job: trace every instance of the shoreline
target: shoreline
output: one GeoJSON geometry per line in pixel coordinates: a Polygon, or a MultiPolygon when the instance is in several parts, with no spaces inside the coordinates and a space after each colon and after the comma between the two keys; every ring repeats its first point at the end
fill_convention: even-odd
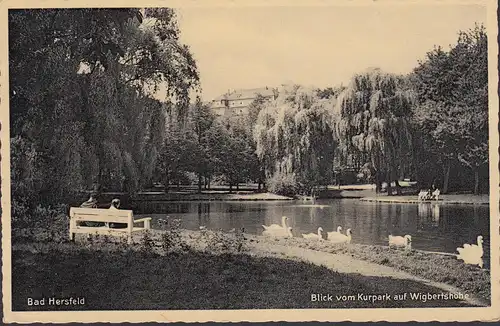
{"type": "Polygon", "coordinates": [[[140,193],[130,198],[134,202],[143,202],[166,201],[287,201],[294,200],[294,198],[270,193],[203,193],[199,194],[187,193],[166,193],[153,192],[149,193],[140,193]]]}
{"type": "Polygon", "coordinates": [[[391,203],[397,203],[420,204],[449,204],[458,205],[462,204],[469,205],[489,205],[489,195],[480,195],[476,196],[472,195],[441,195],[439,200],[419,200],[417,196],[392,196],[383,195],[376,197],[366,197],[360,198],[360,201],[368,202],[391,203]]]}

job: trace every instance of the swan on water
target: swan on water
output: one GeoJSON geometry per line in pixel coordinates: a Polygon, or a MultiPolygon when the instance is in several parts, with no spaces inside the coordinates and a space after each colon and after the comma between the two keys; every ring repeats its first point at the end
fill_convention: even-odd
{"type": "Polygon", "coordinates": [[[389,247],[393,246],[400,247],[404,247],[408,249],[411,249],[411,240],[412,240],[410,235],[401,236],[397,236],[389,235],[389,247]]]}
{"type": "Polygon", "coordinates": [[[287,224],[288,218],[286,216],[282,216],[282,224],[281,226],[277,224],[273,224],[269,226],[263,225],[262,225],[265,230],[276,229],[281,229],[286,230],[287,226],[287,224]]]}
{"type": "Polygon", "coordinates": [[[313,239],[322,240],[322,234],[323,230],[322,227],[319,227],[317,233],[318,234],[312,233],[306,234],[302,234],[303,238],[309,239],[313,239]]]}
{"type": "Polygon", "coordinates": [[[337,235],[331,238],[329,238],[330,241],[336,243],[350,243],[352,238],[351,230],[350,228],[346,230],[346,235],[339,233],[339,235],[337,235]]]}
{"type": "Polygon", "coordinates": [[[337,231],[328,232],[327,234],[327,238],[329,239],[331,238],[335,238],[339,236],[339,235],[343,235],[341,233],[342,228],[343,227],[339,226],[337,227],[337,231]]]}
{"type": "Polygon", "coordinates": [[[284,238],[291,237],[289,238],[293,237],[292,231],[292,227],[289,227],[285,228],[269,228],[263,231],[263,235],[274,237],[286,237],[284,238]]]}
{"type": "Polygon", "coordinates": [[[465,264],[476,265],[482,268],[483,266],[483,262],[482,257],[484,253],[483,246],[483,238],[481,235],[477,237],[477,245],[475,244],[470,245],[465,243],[463,247],[456,248],[460,255],[457,255],[457,259],[463,260],[465,264]]]}

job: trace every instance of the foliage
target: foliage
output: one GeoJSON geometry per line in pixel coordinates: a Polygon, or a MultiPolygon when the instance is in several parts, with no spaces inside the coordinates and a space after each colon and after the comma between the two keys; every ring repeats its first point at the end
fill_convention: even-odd
{"type": "MultiPolygon", "coordinates": [[[[415,109],[415,122],[418,129],[422,130],[422,143],[427,145],[422,150],[422,155],[428,153],[436,158],[441,165],[448,165],[459,161],[465,166],[471,168],[477,175],[482,168],[487,174],[488,152],[488,82],[487,37],[484,26],[477,25],[472,30],[460,31],[457,42],[448,52],[439,47],[428,53],[425,61],[419,62],[412,75],[412,83],[417,91],[418,99],[418,105],[415,109]]],[[[475,193],[479,191],[478,179],[476,176],[475,193]]]]}
{"type": "Polygon", "coordinates": [[[215,231],[211,231],[205,229],[201,230],[201,234],[200,238],[203,243],[205,243],[205,251],[213,253],[238,253],[246,251],[247,249],[245,245],[246,238],[241,230],[236,230],[235,233],[230,234],[221,232],[222,230],[215,231]]]}
{"type": "Polygon", "coordinates": [[[294,196],[299,193],[302,188],[295,175],[296,174],[290,173],[276,172],[271,178],[267,180],[268,190],[273,193],[285,196],[294,196]]]}
{"type": "Polygon", "coordinates": [[[139,9],[34,9],[9,11],[9,43],[12,166],[13,197],[31,207],[37,202],[53,203],[66,201],[73,192],[88,188],[94,183],[101,183],[105,189],[134,191],[151,181],[163,141],[166,115],[174,115],[182,120],[189,100],[188,92],[196,86],[198,79],[197,68],[188,48],[180,43],[174,13],[171,9],[145,10],[143,15],[139,9]],[[162,84],[167,90],[164,104],[152,98],[152,93],[162,84]]]}
{"type": "Polygon", "coordinates": [[[348,86],[338,97],[336,108],[339,118],[336,124],[336,131],[340,143],[339,154],[347,165],[353,165],[359,168],[366,163],[370,163],[378,177],[379,186],[382,178],[388,181],[396,180],[408,173],[412,156],[412,134],[410,126],[411,112],[414,101],[414,95],[404,77],[382,72],[380,69],[370,69],[363,73],[354,76],[348,86]]]}
{"type": "Polygon", "coordinates": [[[260,111],[254,130],[253,136],[256,143],[256,153],[265,170],[267,178],[271,178],[275,173],[290,174],[295,174],[298,181],[307,185],[328,184],[332,176],[331,163],[333,159],[335,145],[334,132],[333,99],[319,99],[314,90],[301,87],[297,85],[285,86],[278,89],[278,95],[276,99],[266,104],[265,108],[260,111]]]}
{"type": "Polygon", "coordinates": [[[149,230],[145,230],[142,235],[140,245],[140,250],[145,256],[149,256],[154,254],[155,244],[154,240],[152,238],[151,234],[149,230]]]}
{"type": "Polygon", "coordinates": [[[170,221],[168,220],[165,221],[165,225],[163,225],[164,230],[161,234],[161,247],[164,253],[180,252],[184,252],[189,250],[189,248],[182,236],[180,228],[181,226],[181,219],[174,219],[170,221]]]}

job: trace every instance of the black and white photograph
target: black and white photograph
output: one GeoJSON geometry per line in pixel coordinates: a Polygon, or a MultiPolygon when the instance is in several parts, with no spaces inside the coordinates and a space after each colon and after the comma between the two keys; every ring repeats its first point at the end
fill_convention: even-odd
{"type": "Polygon", "coordinates": [[[108,321],[379,320],[481,320],[498,318],[498,262],[498,82],[497,5],[495,1],[417,1],[406,4],[387,1],[262,2],[229,1],[141,4],[48,2],[40,6],[2,2],[1,84],[3,280],[4,322],[57,321],[108,321]]]}

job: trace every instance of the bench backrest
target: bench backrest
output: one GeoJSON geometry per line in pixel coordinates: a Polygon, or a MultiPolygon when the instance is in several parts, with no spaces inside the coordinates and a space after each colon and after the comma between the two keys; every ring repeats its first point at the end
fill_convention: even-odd
{"type": "Polygon", "coordinates": [[[133,210],[116,210],[106,209],[88,208],[84,208],[70,207],[70,218],[76,220],[84,221],[105,222],[130,223],[133,219],[133,210]]]}

